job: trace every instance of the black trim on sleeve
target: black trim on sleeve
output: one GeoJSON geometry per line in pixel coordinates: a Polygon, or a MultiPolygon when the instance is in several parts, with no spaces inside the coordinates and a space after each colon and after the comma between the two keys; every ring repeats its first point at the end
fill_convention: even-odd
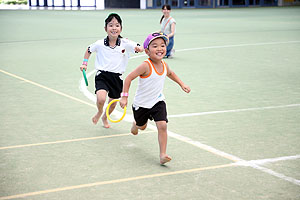
{"type": "MultiPolygon", "coordinates": [[[[137,46],[141,46],[138,42],[137,45],[137,46]]],[[[138,53],[136,50],[135,53],[138,53]]]]}

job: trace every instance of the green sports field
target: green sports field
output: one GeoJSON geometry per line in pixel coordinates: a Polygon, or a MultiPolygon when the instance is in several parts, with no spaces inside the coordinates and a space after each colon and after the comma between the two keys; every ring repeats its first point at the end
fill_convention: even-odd
{"type": "MultiPolygon", "coordinates": [[[[129,108],[126,117],[119,123],[112,124],[110,129],[103,128],[101,123],[95,126],[90,119],[96,112],[94,90],[94,54],[90,59],[87,71],[89,86],[85,88],[80,67],[86,47],[97,40],[105,37],[104,20],[109,13],[118,12],[123,20],[122,36],[141,43],[149,33],[159,29],[160,10],[141,10],[129,9],[94,11],[51,11],[44,10],[0,11],[0,114],[0,200],[8,199],[53,200],[139,199],[146,200],[161,199],[180,200],[184,199],[223,200],[300,200],[300,7],[270,8],[198,9],[182,9],[172,10],[171,14],[177,21],[175,41],[175,57],[165,60],[171,68],[193,90],[187,95],[171,80],[166,80],[164,93],[166,97],[169,121],[168,126],[169,135],[167,153],[174,159],[164,167],[159,164],[159,151],[155,124],[151,122],[146,130],[135,136],[130,135],[132,112],[129,108]]],[[[131,56],[125,76],[147,58],[143,53],[131,56]]],[[[129,104],[132,101],[138,81],[134,81],[130,91],[129,104]]],[[[123,112],[119,107],[111,117],[117,117],[123,112]]]]}

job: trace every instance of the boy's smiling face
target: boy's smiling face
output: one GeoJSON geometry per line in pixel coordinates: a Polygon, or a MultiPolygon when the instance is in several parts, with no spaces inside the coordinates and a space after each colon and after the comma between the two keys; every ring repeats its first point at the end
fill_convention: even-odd
{"type": "Polygon", "coordinates": [[[116,18],[113,18],[107,25],[105,28],[106,33],[107,31],[108,36],[112,38],[116,38],[120,35],[122,31],[122,27],[120,23],[118,22],[116,18]]]}
{"type": "Polygon", "coordinates": [[[150,58],[154,60],[159,60],[163,59],[163,58],[166,54],[166,44],[164,39],[160,38],[156,38],[148,45],[148,49],[145,49],[145,51],[150,58]]]}

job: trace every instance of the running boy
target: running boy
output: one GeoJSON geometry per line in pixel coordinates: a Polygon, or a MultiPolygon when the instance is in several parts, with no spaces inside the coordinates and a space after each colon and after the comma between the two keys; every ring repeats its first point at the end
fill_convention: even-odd
{"type": "MultiPolygon", "coordinates": [[[[87,63],[90,56],[92,52],[96,52],[95,70],[97,70],[95,78],[95,84],[97,100],[97,105],[98,111],[92,119],[93,123],[96,125],[101,116],[103,111],[103,107],[106,101],[107,93],[109,98],[109,102],[115,99],[120,98],[120,94],[122,90],[123,84],[121,77],[125,70],[127,66],[129,57],[129,53],[142,52],[143,48],[136,43],[127,39],[122,38],[120,35],[122,31],[122,21],[119,15],[115,13],[111,13],[105,20],[105,30],[107,33],[107,37],[92,44],[88,47],[85,53],[83,63],[80,68],[81,71],[87,69],[87,63]]],[[[105,128],[110,128],[105,111],[101,119],[105,128]]],[[[115,109],[116,103],[110,105],[109,114],[115,109]]]]}
{"type": "Polygon", "coordinates": [[[183,90],[187,93],[191,91],[189,87],[183,83],[180,79],[168,66],[162,59],[166,54],[166,50],[169,40],[165,34],[161,33],[153,33],[148,35],[148,36],[144,42],[144,49],[149,58],[145,61],[127,76],[124,83],[122,95],[120,102],[120,106],[123,108],[128,104],[128,92],[132,81],[139,76],[139,81],[132,108],[133,108],[134,120],[131,130],[131,134],[137,135],[139,129],[144,130],[147,126],[148,119],[155,121],[158,131],[158,137],[160,152],[160,163],[162,164],[171,161],[171,157],[166,154],[167,140],[167,121],[168,123],[165,99],[163,94],[163,90],[165,78],[167,76],[175,82],[180,85],[183,90]]]}

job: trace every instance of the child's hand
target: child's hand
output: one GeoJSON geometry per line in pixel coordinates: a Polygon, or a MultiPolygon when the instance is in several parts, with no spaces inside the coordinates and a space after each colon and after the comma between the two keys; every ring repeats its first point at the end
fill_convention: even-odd
{"type": "Polygon", "coordinates": [[[184,84],[185,85],[182,85],[181,89],[182,87],[182,91],[183,90],[187,93],[189,93],[191,91],[190,87],[184,84]]]}
{"type": "Polygon", "coordinates": [[[87,66],[86,65],[82,65],[81,64],[80,69],[82,72],[84,68],[86,72],[87,70],[87,66]]]}
{"type": "Polygon", "coordinates": [[[128,97],[124,96],[123,96],[120,100],[120,105],[123,110],[126,105],[127,107],[128,97]]]}
{"type": "Polygon", "coordinates": [[[135,52],[143,52],[144,50],[144,48],[140,46],[136,46],[135,48],[135,52]]]}

